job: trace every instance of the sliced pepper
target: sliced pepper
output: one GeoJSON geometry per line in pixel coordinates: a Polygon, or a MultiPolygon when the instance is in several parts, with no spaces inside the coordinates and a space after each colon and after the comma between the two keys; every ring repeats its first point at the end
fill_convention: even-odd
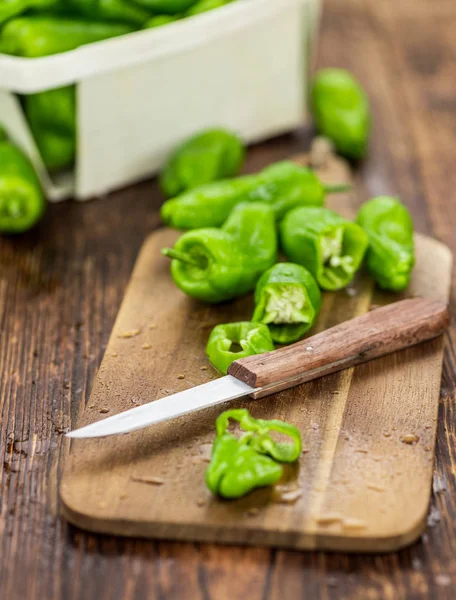
{"type": "Polygon", "coordinates": [[[270,420],[256,419],[252,417],[247,409],[233,409],[224,412],[217,418],[216,425],[216,430],[217,436],[223,435],[228,429],[230,419],[238,422],[241,429],[249,434],[255,434],[250,436],[249,441],[250,446],[256,449],[258,452],[269,455],[277,461],[288,463],[295,462],[300,456],[302,449],[302,442],[300,432],[295,426],[279,420],[270,420]],[[269,434],[275,432],[286,436],[290,438],[291,442],[276,442],[269,434]]]}
{"type": "Polygon", "coordinates": [[[211,492],[228,499],[240,498],[257,488],[272,485],[279,481],[283,473],[283,467],[270,457],[259,453],[248,445],[248,439],[241,440],[227,433],[215,439],[212,452],[212,457],[205,476],[207,486],[211,492]]]}
{"type": "Polygon", "coordinates": [[[21,14],[27,10],[31,9],[38,10],[47,10],[59,5],[62,0],[3,0],[0,4],[0,24],[1,24],[14,17],[21,14]]]}
{"type": "Polygon", "coordinates": [[[217,325],[212,331],[207,344],[206,352],[210,360],[211,364],[223,374],[226,375],[228,368],[234,361],[250,356],[265,353],[274,350],[274,345],[269,331],[267,326],[260,323],[242,322],[217,325]]]}
{"type": "Polygon", "coordinates": [[[398,292],[404,290],[409,284],[415,261],[415,256],[412,218],[407,208],[396,198],[385,196],[381,196],[364,203],[357,215],[357,222],[365,231],[369,239],[369,247],[367,252],[366,261],[368,271],[381,288],[398,292]]]}
{"type": "Polygon", "coordinates": [[[358,159],[363,158],[367,151],[370,129],[371,117],[369,104],[366,94],[359,83],[349,72],[342,69],[328,68],[318,72],[314,80],[311,93],[311,102],[312,112],[318,132],[332,140],[339,153],[349,158],[358,159]]]}
{"type": "Polygon", "coordinates": [[[238,173],[242,165],[245,154],[244,146],[237,135],[225,129],[212,129],[194,135],[180,146],[173,154],[164,168],[160,178],[160,184],[163,191],[167,196],[175,196],[183,192],[213,181],[228,178],[238,173]]]}
{"type": "Polygon", "coordinates": [[[312,274],[302,266],[291,263],[278,263],[263,273],[257,284],[255,292],[255,308],[252,321],[268,325],[273,341],[282,344],[292,343],[300,339],[313,325],[319,313],[321,306],[321,295],[319,287],[312,274]]]}
{"type": "Polygon", "coordinates": [[[277,220],[283,219],[286,212],[297,206],[322,206],[326,193],[345,191],[351,186],[343,185],[324,186],[312,170],[289,161],[284,161],[272,165],[256,175],[251,175],[207,184],[184,193],[163,203],[161,214],[162,219],[166,224],[179,229],[191,229],[205,227],[220,227],[226,220],[235,206],[242,202],[265,202],[273,208],[277,220]]]}
{"type": "Polygon", "coordinates": [[[337,290],[347,286],[351,282],[363,259],[368,246],[368,239],[363,229],[357,224],[344,219],[336,213],[325,208],[307,207],[300,207],[288,213],[281,224],[280,231],[282,248],[287,257],[292,261],[301,265],[308,269],[316,279],[320,287],[326,290],[337,290]]]}
{"type": "Polygon", "coordinates": [[[46,203],[36,174],[30,162],[20,150],[7,141],[0,141],[0,233],[21,233],[33,227],[41,218],[45,210],[46,203]]]}
{"type": "Polygon", "coordinates": [[[244,204],[237,206],[222,229],[208,228],[190,231],[182,235],[176,243],[173,249],[163,249],[163,254],[173,259],[171,265],[171,274],[177,286],[188,295],[206,302],[215,303],[234,298],[253,290],[260,275],[275,262],[277,255],[277,237],[273,210],[267,205],[259,203],[254,205],[244,204]]]}
{"type": "Polygon", "coordinates": [[[241,497],[256,488],[276,484],[283,475],[283,469],[279,462],[294,462],[299,458],[302,448],[301,436],[298,429],[292,425],[276,420],[267,421],[253,418],[246,409],[236,409],[223,412],[216,421],[216,436],[213,447],[211,461],[206,472],[206,484],[213,493],[229,499],[241,497]],[[242,430],[247,432],[239,438],[227,432],[230,419],[238,421],[242,430]],[[288,436],[292,442],[276,442],[270,434],[275,433],[288,436]]]}

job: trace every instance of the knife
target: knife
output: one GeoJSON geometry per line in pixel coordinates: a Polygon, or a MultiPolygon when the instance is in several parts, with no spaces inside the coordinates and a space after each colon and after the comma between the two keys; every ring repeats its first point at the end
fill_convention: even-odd
{"type": "Polygon", "coordinates": [[[254,398],[260,398],[403,349],[434,338],[443,333],[449,324],[449,311],[445,304],[431,299],[415,298],[393,303],[350,320],[297,343],[265,354],[247,357],[231,363],[227,376],[126,411],[68,433],[69,438],[96,438],[131,432],[167,420],[248,395],[254,398]]]}

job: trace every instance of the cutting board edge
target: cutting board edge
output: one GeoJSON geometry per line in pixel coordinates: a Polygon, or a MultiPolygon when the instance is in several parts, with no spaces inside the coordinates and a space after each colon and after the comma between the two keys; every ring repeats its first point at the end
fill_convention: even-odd
{"type": "Polygon", "coordinates": [[[426,529],[428,507],[431,493],[427,499],[422,517],[407,530],[388,536],[359,537],[355,535],[349,536],[345,533],[341,535],[322,532],[303,534],[291,531],[269,531],[265,536],[265,531],[260,528],[245,528],[217,529],[199,526],[197,531],[189,525],[166,522],[155,524],[146,521],[109,519],[96,516],[92,517],[75,509],[66,501],[63,489],[61,489],[60,514],[71,524],[77,528],[97,534],[115,535],[126,538],[154,539],[179,543],[180,542],[213,543],[227,545],[256,546],[300,550],[314,550],[334,552],[363,553],[392,553],[410,545],[419,539],[426,529]]]}

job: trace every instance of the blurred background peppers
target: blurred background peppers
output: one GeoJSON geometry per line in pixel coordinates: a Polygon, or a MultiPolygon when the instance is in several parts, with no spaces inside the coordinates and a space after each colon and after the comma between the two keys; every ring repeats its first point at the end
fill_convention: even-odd
{"type": "Polygon", "coordinates": [[[361,159],[366,155],[370,131],[370,123],[371,119],[369,103],[366,94],[357,80],[347,71],[342,69],[328,68],[320,71],[316,74],[311,91],[311,105],[312,113],[318,132],[331,140],[340,154],[351,159],[361,159]]]}
{"type": "Polygon", "coordinates": [[[245,149],[240,139],[233,133],[225,129],[214,129],[201,132],[193,136],[176,149],[169,159],[160,176],[160,184],[165,195],[171,197],[204,184],[233,176],[238,173],[244,161],[245,149]]]}
{"type": "Polygon", "coordinates": [[[31,164],[21,151],[5,139],[0,130],[0,233],[21,233],[31,228],[39,221],[45,210],[46,203],[36,174],[31,164]]]}

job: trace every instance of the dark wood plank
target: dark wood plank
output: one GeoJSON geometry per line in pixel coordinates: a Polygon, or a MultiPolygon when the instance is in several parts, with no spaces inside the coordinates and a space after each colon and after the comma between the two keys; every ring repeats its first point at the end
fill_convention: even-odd
{"type": "MultiPolygon", "coordinates": [[[[417,545],[384,558],[246,549],[130,541],[80,534],[56,518],[56,489],[61,466],[68,450],[59,431],[68,426],[87,396],[142,240],[158,223],[156,210],[161,198],[154,183],[148,182],[87,205],[68,204],[52,207],[40,230],[22,238],[0,240],[0,596],[10,599],[74,599],[217,598],[332,598],[377,599],[454,598],[456,534],[455,425],[456,365],[456,327],[446,337],[446,353],[441,398],[434,494],[434,524],[417,545]],[[24,441],[9,445],[9,436],[24,441]]],[[[453,0],[363,0],[326,0],[318,66],[344,66],[360,76],[372,99],[375,121],[370,157],[359,170],[358,179],[367,196],[385,192],[398,193],[411,208],[419,231],[439,238],[456,252],[456,230],[454,153],[456,148],[456,81],[454,77],[456,5],[453,0]]],[[[253,148],[245,170],[254,171],[269,162],[308,148],[312,130],[307,128],[253,148]]],[[[456,297],[453,292],[452,310],[455,315],[456,297]]]]}

